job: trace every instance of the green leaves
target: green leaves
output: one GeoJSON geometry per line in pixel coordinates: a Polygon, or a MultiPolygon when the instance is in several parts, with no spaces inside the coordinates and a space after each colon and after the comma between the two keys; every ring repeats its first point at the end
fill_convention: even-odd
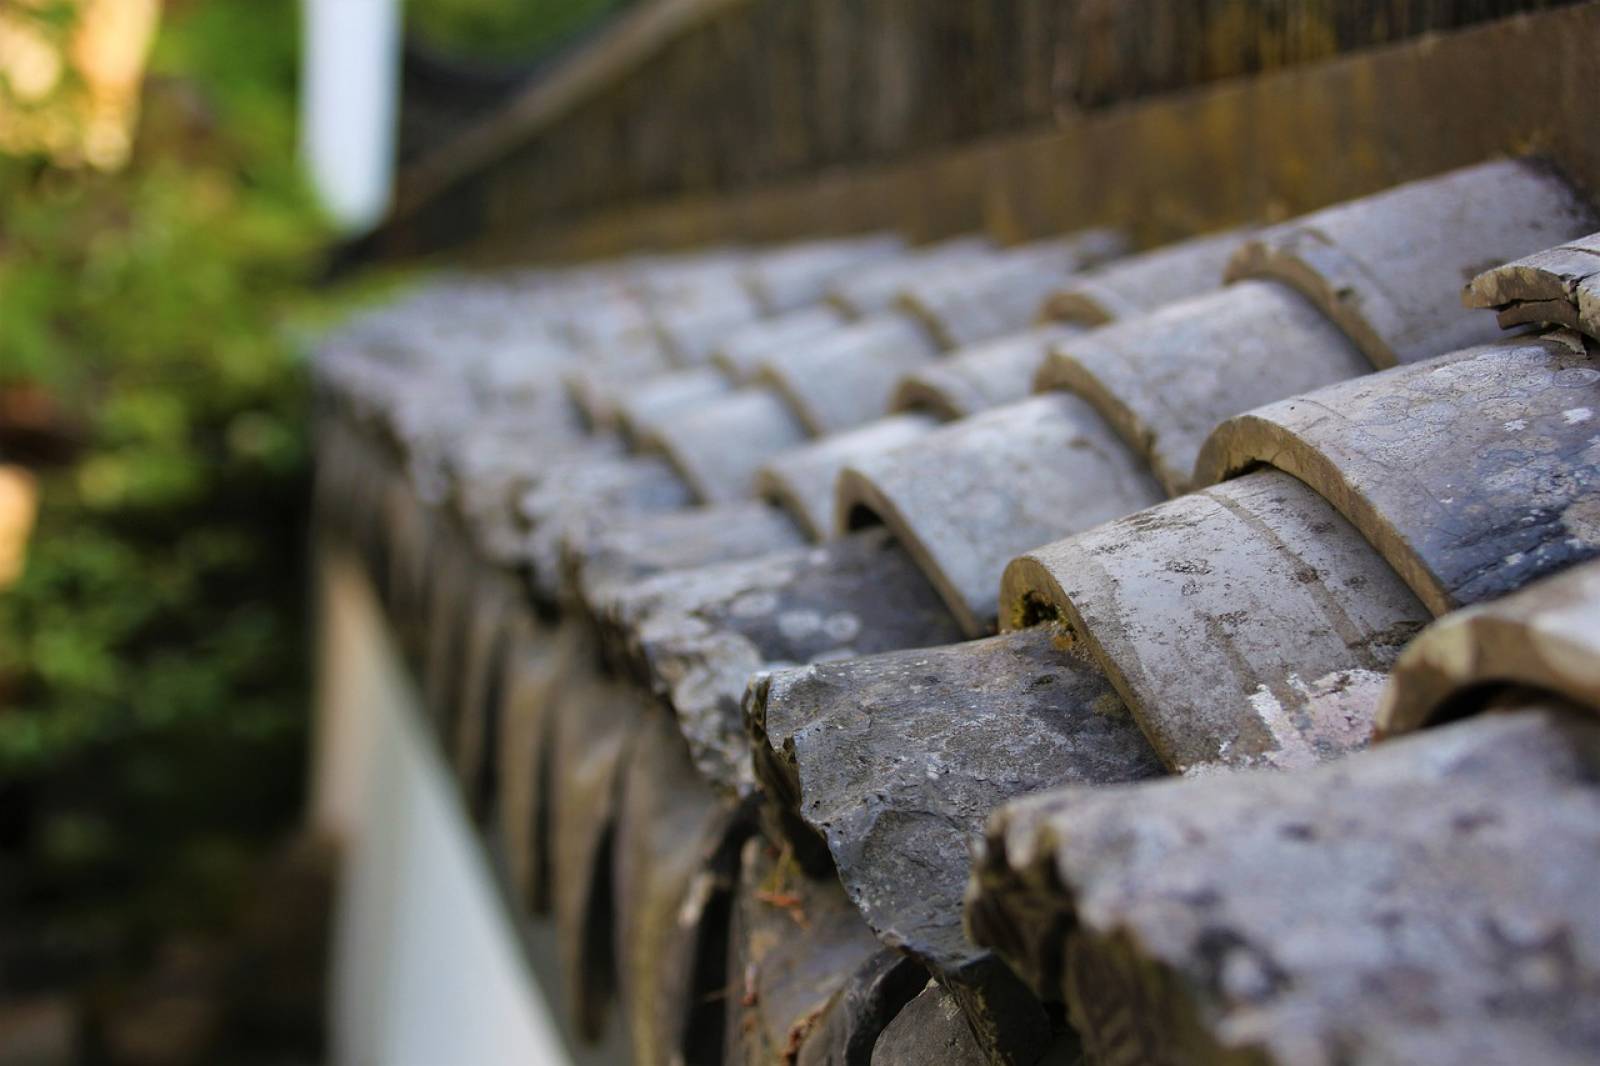
{"type": "MultiPolygon", "coordinates": [[[[305,533],[309,472],[306,374],[298,331],[332,318],[353,296],[312,286],[327,235],[295,166],[295,0],[207,0],[166,6],[133,162],[122,174],[60,173],[27,161],[0,159],[0,458],[7,461],[6,414],[23,408],[52,424],[56,446],[8,456],[52,455],[58,463],[38,470],[41,506],[26,568],[16,585],[0,590],[0,785],[7,814],[0,847],[0,906],[9,927],[37,932],[56,972],[96,980],[133,967],[169,931],[223,921],[262,851],[299,816],[308,714],[305,533]]],[[[0,947],[0,996],[10,973],[35,971],[0,947]]]]}
{"type": "Polygon", "coordinates": [[[0,594],[0,774],[35,774],[97,746],[238,715],[257,736],[296,728],[303,722],[305,694],[301,550],[307,477],[304,367],[283,323],[321,316],[330,298],[311,295],[309,280],[327,233],[303,190],[294,162],[295,0],[210,0],[171,9],[153,57],[143,128],[133,166],[122,174],[60,173],[14,159],[0,165],[0,390],[44,387],[79,443],[70,465],[46,472],[30,562],[18,585],[0,594]]]}

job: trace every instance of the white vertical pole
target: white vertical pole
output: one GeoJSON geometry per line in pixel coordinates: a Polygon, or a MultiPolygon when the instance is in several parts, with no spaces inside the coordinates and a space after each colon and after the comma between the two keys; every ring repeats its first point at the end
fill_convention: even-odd
{"type": "Polygon", "coordinates": [[[392,195],[399,86],[401,43],[401,0],[303,0],[303,64],[301,98],[301,151],[322,204],[337,225],[352,233],[372,228],[387,211],[392,195]]]}

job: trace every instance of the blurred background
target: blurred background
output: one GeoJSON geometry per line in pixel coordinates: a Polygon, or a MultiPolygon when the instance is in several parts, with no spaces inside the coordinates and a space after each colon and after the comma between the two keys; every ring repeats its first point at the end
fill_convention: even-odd
{"type": "Polygon", "coordinates": [[[303,803],[308,694],[304,548],[308,468],[302,338],[354,304],[407,283],[405,276],[369,274],[358,283],[328,280],[329,248],[382,211],[393,157],[411,158],[500,101],[586,34],[619,0],[230,0],[0,0],[0,1063],[318,1062],[326,862],[316,842],[296,837],[303,803]],[[318,156],[315,125],[359,88],[302,77],[316,19],[359,7],[394,26],[406,123],[355,145],[356,158],[318,156]],[[353,168],[368,191],[340,191],[353,168]]]}

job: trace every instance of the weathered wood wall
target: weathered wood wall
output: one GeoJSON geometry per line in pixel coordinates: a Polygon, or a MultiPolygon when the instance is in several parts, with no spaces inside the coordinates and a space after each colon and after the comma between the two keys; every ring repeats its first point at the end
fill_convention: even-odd
{"type": "Polygon", "coordinates": [[[537,88],[518,110],[411,173],[394,220],[371,244],[386,252],[426,252],[473,242],[504,254],[604,252],[620,246],[896,225],[927,237],[983,224],[1005,237],[1106,220],[1131,225],[1149,241],[1269,213],[1295,211],[1498,153],[1542,149],[1592,187],[1600,175],[1584,105],[1600,38],[1600,4],[1549,0],[662,0],[647,32],[623,26],[610,68],[600,41],[581,89],[541,107],[537,88]]]}

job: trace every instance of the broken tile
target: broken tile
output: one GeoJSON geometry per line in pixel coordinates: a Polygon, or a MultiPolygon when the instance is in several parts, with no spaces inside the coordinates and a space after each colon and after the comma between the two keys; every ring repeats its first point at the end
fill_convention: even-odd
{"type": "Polygon", "coordinates": [[[1167,765],[1179,773],[1218,765],[1302,768],[1367,744],[1384,678],[1404,644],[1428,621],[1428,612],[1361,535],[1313,490],[1280,471],[1253,473],[1200,493],[1188,495],[1027,553],[1008,566],[1001,591],[1004,623],[1011,628],[1057,619],[1068,625],[1073,646],[1097,659],[1167,765]]]}

